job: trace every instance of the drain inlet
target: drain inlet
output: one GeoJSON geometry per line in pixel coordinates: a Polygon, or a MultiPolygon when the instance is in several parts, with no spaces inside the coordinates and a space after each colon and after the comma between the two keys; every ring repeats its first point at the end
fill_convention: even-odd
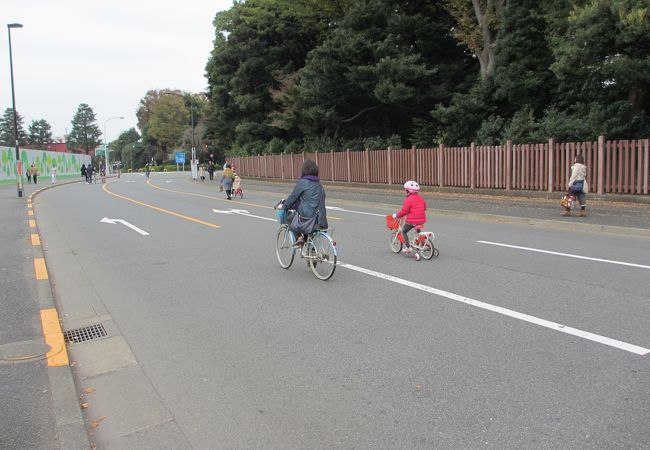
{"type": "Polygon", "coordinates": [[[103,337],[107,336],[107,333],[102,323],[88,326],[68,331],[63,332],[65,343],[78,343],[103,337]]]}

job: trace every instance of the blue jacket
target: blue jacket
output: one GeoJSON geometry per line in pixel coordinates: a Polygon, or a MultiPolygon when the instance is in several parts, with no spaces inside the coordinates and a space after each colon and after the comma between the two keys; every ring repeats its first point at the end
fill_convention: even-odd
{"type": "Polygon", "coordinates": [[[326,195],[323,187],[318,178],[313,176],[305,176],[298,180],[292,192],[284,203],[283,209],[286,211],[290,209],[296,209],[301,216],[308,218],[314,217],[318,213],[317,221],[319,228],[324,229],[328,228],[328,223],[326,214],[325,201],[326,195]]]}

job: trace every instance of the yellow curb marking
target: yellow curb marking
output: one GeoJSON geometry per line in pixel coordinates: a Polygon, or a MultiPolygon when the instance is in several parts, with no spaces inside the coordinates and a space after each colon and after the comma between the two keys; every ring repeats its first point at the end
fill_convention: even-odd
{"type": "Polygon", "coordinates": [[[114,180],[107,183],[102,186],[102,190],[111,195],[134,203],[143,206],[180,218],[197,223],[213,228],[220,228],[220,226],[215,224],[211,223],[205,221],[181,214],[139,201],[134,199],[117,194],[108,190],[107,186],[112,183],[116,182],[118,180],[114,180]]]}
{"type": "Polygon", "coordinates": [[[48,366],[52,367],[65,366],[69,365],[69,360],[62,331],[60,325],[58,315],[56,309],[53,308],[49,309],[41,309],[40,314],[45,341],[51,348],[47,355],[48,366]]]}
{"type": "Polygon", "coordinates": [[[34,214],[34,213],[32,209],[28,209],[28,216],[32,216],[33,218],[34,214]]]}
{"type": "Polygon", "coordinates": [[[36,228],[36,221],[32,219],[30,219],[29,222],[29,227],[32,228],[36,228]]]}
{"type": "Polygon", "coordinates": [[[34,258],[34,263],[36,278],[38,280],[46,280],[48,279],[48,275],[46,267],[44,258],[34,258]]]}
{"type": "Polygon", "coordinates": [[[41,244],[39,235],[35,233],[32,233],[31,236],[32,245],[36,246],[41,244]]]}

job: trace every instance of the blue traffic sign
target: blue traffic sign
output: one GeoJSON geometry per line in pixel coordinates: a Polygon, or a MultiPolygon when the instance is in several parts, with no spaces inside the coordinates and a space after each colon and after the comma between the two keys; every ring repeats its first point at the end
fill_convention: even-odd
{"type": "Polygon", "coordinates": [[[183,152],[176,152],[175,155],[175,160],[176,164],[185,164],[185,153],[183,152]]]}

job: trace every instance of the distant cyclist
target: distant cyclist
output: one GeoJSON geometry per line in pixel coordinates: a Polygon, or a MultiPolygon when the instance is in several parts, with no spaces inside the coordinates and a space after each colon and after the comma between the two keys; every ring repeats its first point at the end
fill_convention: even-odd
{"type": "MultiPolygon", "coordinates": [[[[286,211],[294,208],[300,216],[308,219],[316,216],[316,229],[327,229],[328,225],[325,202],[326,194],[318,176],[319,170],[315,161],[309,159],[304,161],[301,170],[301,177],[297,182],[292,192],[283,204],[282,209],[286,211]]],[[[299,247],[303,245],[306,237],[300,233],[294,246],[299,247]]]]}
{"type": "Polygon", "coordinates": [[[407,254],[414,252],[410,245],[410,241],[408,237],[408,232],[414,228],[419,229],[423,226],[426,221],[426,213],[427,205],[424,199],[419,195],[420,187],[416,181],[410,180],[404,184],[406,195],[402,208],[399,212],[391,214],[393,218],[396,219],[406,216],[406,224],[401,228],[405,246],[402,252],[407,254]]]}

